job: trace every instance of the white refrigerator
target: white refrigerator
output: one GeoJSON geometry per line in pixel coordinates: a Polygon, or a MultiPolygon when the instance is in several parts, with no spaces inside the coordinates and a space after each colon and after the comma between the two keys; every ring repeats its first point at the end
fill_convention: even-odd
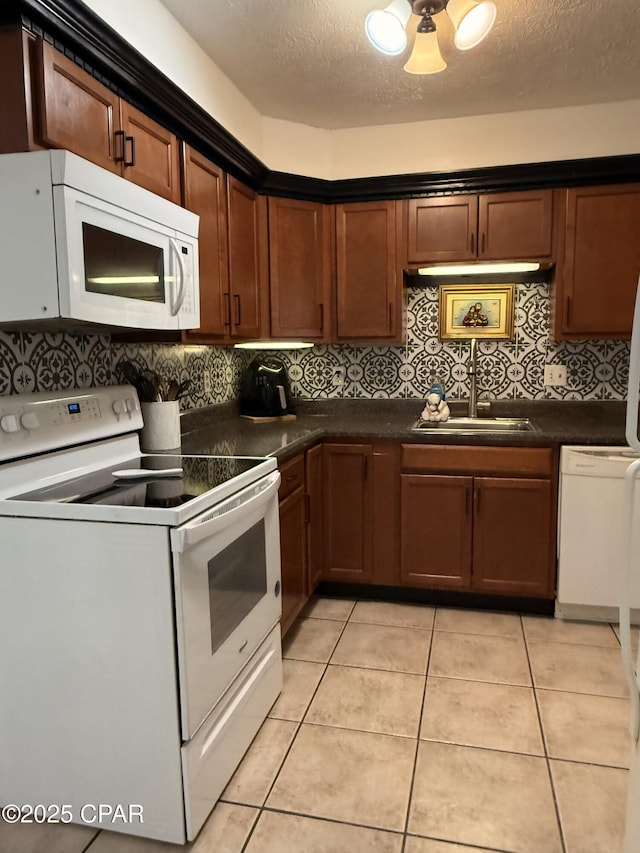
{"type": "MultiPolygon", "coordinates": [[[[623,661],[630,692],[631,706],[631,717],[630,721],[632,752],[624,848],[624,853],[638,853],[640,849],[640,677],[640,655],[636,658],[631,647],[630,608],[631,577],[640,571],[640,566],[634,564],[632,540],[635,494],[635,482],[640,474],[640,458],[629,465],[625,475],[625,500],[624,523],[625,557],[621,567],[620,592],[620,634],[623,661]]],[[[640,398],[640,284],[639,280],[635,306],[630,355],[629,378],[626,419],[626,440],[635,451],[640,451],[640,438],[638,434],[638,426],[640,398]]]]}

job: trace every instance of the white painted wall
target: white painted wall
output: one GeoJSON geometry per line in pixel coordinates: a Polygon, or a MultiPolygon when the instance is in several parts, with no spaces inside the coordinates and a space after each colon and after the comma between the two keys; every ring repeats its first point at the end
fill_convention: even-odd
{"type": "Polygon", "coordinates": [[[230,132],[239,141],[262,160],[262,116],[232,82],[209,58],[193,39],[158,0],[82,0],[93,11],[230,132]]]}
{"type": "Polygon", "coordinates": [[[157,0],[83,0],[97,14],[258,157],[271,169],[330,180],[419,172],[443,172],[480,167],[637,153],[640,149],[640,100],[607,104],[346,129],[331,131],[262,116],[157,0]]]}
{"type": "Polygon", "coordinates": [[[439,172],[480,167],[640,153],[640,100],[617,103],[499,114],[394,125],[345,129],[332,132],[331,179],[420,172],[439,172]]]}
{"type": "Polygon", "coordinates": [[[333,131],[263,116],[263,159],[270,169],[311,177],[330,179],[332,174],[333,131]]]}

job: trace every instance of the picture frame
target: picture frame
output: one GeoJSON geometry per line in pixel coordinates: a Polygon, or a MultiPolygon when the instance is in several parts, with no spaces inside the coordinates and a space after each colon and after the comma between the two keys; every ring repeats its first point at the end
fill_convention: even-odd
{"type": "Polygon", "coordinates": [[[505,340],[512,339],[514,331],[514,318],[515,284],[484,284],[466,284],[442,285],[440,289],[439,316],[439,336],[441,340],[472,339],[470,338],[505,340]]]}

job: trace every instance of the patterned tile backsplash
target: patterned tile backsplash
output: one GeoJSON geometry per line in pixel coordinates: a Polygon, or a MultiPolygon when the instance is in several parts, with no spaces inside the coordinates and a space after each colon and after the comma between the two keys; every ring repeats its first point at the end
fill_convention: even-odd
{"type": "MultiPolygon", "coordinates": [[[[237,398],[243,371],[251,354],[228,347],[168,345],[139,345],[112,343],[108,335],[0,331],[0,394],[87,387],[122,382],[118,364],[126,359],[181,381],[189,376],[193,383],[191,395],[182,400],[183,409],[192,409],[237,398]]],[[[280,353],[288,368],[293,395],[307,398],[344,397],[422,398],[434,377],[443,383],[449,399],[468,397],[467,363],[469,356],[469,342],[438,340],[438,290],[434,287],[407,290],[407,332],[405,345],[379,346],[330,345],[280,353]],[[345,378],[344,385],[334,385],[335,368],[342,368],[345,378]]],[[[628,373],[629,343],[625,341],[555,342],[549,335],[550,286],[546,284],[517,285],[514,340],[504,342],[484,341],[478,345],[478,390],[481,397],[508,399],[625,400],[628,373]],[[546,364],[564,364],[567,371],[567,387],[544,387],[544,368],[546,364]]]]}

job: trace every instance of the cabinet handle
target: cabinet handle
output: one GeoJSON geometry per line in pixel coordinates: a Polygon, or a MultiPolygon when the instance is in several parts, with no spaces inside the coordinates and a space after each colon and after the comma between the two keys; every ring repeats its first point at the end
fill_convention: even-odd
{"type": "Polygon", "coordinates": [[[481,245],[480,254],[484,254],[485,250],[485,234],[486,233],[482,232],[481,239],[481,245]]]}
{"type": "Polygon", "coordinates": [[[465,512],[468,517],[471,513],[472,495],[472,491],[471,487],[467,487],[466,493],[465,508],[465,512]]]}
{"type": "Polygon", "coordinates": [[[324,332],[324,306],[321,302],[318,306],[319,312],[319,326],[320,332],[324,332]]]}
{"type": "Polygon", "coordinates": [[[393,330],[393,302],[389,300],[388,309],[388,327],[390,332],[394,331],[393,330]]]}
{"type": "Polygon", "coordinates": [[[368,455],[363,456],[364,464],[363,478],[365,481],[369,479],[368,478],[369,459],[368,455]]]}
{"type": "Polygon", "coordinates": [[[117,130],[114,134],[116,144],[116,148],[118,152],[114,157],[114,162],[123,162],[125,159],[125,134],[123,130],[117,130]]]}
{"type": "Polygon", "coordinates": [[[126,159],[126,153],[125,156],[124,163],[125,167],[131,167],[135,166],[135,140],[133,136],[125,136],[125,146],[127,141],[130,143],[130,152],[131,152],[129,160],[126,159]]]}
{"type": "Polygon", "coordinates": [[[571,317],[571,309],[572,307],[571,296],[566,297],[566,325],[570,327],[571,317]]]}
{"type": "Polygon", "coordinates": [[[304,493],[305,503],[305,523],[310,523],[311,519],[311,499],[309,493],[304,493]]]}
{"type": "Polygon", "coordinates": [[[229,291],[224,293],[225,305],[225,312],[226,318],[224,321],[225,326],[231,327],[231,312],[230,295],[229,291]]]}
{"type": "Polygon", "coordinates": [[[481,500],[480,502],[481,488],[476,486],[475,491],[475,510],[476,516],[480,514],[480,510],[481,500]]]}
{"type": "Polygon", "coordinates": [[[470,243],[470,250],[472,255],[475,254],[475,235],[472,231],[470,243]]]}
{"type": "Polygon", "coordinates": [[[236,326],[240,327],[241,323],[241,306],[240,297],[238,294],[234,294],[234,300],[236,311],[236,326]]]}

